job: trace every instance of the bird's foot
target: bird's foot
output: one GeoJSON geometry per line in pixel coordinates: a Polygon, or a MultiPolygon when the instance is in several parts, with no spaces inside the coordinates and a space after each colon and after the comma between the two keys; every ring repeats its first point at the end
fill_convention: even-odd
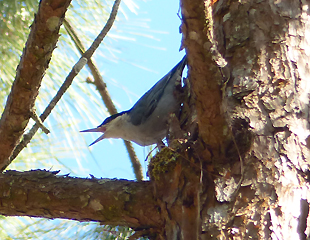
{"type": "Polygon", "coordinates": [[[157,147],[160,152],[165,146],[166,148],[166,145],[162,142],[164,141],[160,141],[157,143],[157,147]]]}

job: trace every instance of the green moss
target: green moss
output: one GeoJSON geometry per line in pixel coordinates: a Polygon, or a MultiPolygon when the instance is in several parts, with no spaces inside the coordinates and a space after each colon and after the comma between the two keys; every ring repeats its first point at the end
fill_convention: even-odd
{"type": "Polygon", "coordinates": [[[155,180],[159,180],[161,175],[165,173],[170,172],[175,167],[177,158],[179,157],[179,154],[175,152],[168,148],[165,148],[153,158],[150,163],[149,169],[151,177],[155,179],[155,180]]]}

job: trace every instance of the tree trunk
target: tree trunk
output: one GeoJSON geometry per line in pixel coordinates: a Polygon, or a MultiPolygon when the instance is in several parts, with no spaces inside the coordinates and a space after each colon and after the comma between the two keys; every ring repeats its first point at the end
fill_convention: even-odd
{"type": "Polygon", "coordinates": [[[222,239],[232,238],[239,239],[306,239],[309,235],[309,177],[308,164],[310,143],[309,126],[309,95],[310,91],[309,76],[309,4],[305,1],[218,1],[212,5],[210,1],[200,1],[182,0],[182,7],[184,44],[188,52],[190,69],[190,77],[193,94],[196,98],[197,115],[200,135],[208,153],[216,150],[218,154],[205,155],[206,159],[200,164],[204,166],[211,161],[213,166],[202,169],[201,174],[211,176],[215,186],[215,201],[203,201],[213,184],[203,185],[200,195],[201,239],[217,238],[222,239]],[[217,128],[218,136],[204,134],[212,131],[214,123],[205,116],[211,116],[215,119],[222,119],[207,108],[203,109],[204,114],[199,114],[202,105],[218,105],[219,98],[215,98],[207,91],[218,92],[215,88],[204,91],[203,85],[208,87],[214,82],[218,83],[218,89],[223,90],[220,106],[222,115],[226,120],[227,126],[217,128]],[[217,74],[207,73],[207,77],[198,79],[192,77],[199,69],[200,61],[204,61],[204,65],[211,69],[216,61],[223,79],[218,79],[217,74]],[[223,138],[214,145],[209,144],[220,136],[226,136],[227,144],[223,138]],[[207,50],[213,53],[212,62],[205,51],[207,50]],[[201,18],[200,12],[204,9],[206,18],[201,18]],[[204,26],[204,31],[198,31],[197,25],[204,26]],[[219,150],[225,148],[225,157],[219,150]],[[200,81],[197,89],[195,81],[200,81]],[[207,41],[204,36],[208,36],[207,41]]]}

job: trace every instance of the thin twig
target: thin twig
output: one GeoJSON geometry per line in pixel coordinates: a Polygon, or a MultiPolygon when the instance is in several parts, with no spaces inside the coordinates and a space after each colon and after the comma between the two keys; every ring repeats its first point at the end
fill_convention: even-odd
{"type": "Polygon", "coordinates": [[[31,117],[36,123],[37,125],[38,123],[39,128],[43,129],[42,130],[45,134],[49,134],[50,132],[43,124],[43,123],[40,118],[37,114],[35,109],[33,108],[30,113],[31,117]]]}
{"type": "MultiPolygon", "coordinates": [[[[114,104],[106,87],[106,85],[95,64],[93,60],[90,58],[87,64],[94,78],[94,81],[87,80],[88,82],[94,84],[99,92],[104,103],[108,110],[111,115],[118,113],[114,104]]],[[[137,157],[131,142],[124,140],[124,143],[130,158],[131,162],[137,181],[143,181],[142,168],[141,163],[137,157]]],[[[64,18],[64,26],[79,52],[83,56],[85,49],[82,42],[81,42],[79,37],[72,25],[64,18]]]]}
{"type": "MultiPolygon", "coordinates": [[[[43,123],[48,116],[56,105],[63,95],[73,82],[74,77],[78,74],[88,61],[91,57],[111,28],[113,24],[116,17],[119,5],[121,0],[115,0],[110,16],[106,24],[100,33],[94,41],[90,47],[73,67],[71,71],[58,91],[54,98],[53,98],[40,117],[43,123]]],[[[0,170],[3,170],[16,158],[23,148],[25,148],[39,128],[38,124],[35,124],[29,132],[23,136],[23,140],[17,145],[12,154],[8,163],[0,170]]]]}

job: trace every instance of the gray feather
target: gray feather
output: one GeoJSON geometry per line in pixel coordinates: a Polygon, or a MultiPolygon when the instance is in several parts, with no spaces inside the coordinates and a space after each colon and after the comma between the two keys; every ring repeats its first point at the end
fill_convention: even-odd
{"type": "MultiPolygon", "coordinates": [[[[186,54],[181,61],[167,74],[152,87],[149,91],[145,93],[133,107],[128,111],[133,125],[138,125],[143,124],[148,117],[153,113],[156,108],[166,89],[169,84],[175,86],[176,79],[179,79],[187,62],[186,54]]],[[[173,92],[170,93],[173,94],[173,92]]]]}

